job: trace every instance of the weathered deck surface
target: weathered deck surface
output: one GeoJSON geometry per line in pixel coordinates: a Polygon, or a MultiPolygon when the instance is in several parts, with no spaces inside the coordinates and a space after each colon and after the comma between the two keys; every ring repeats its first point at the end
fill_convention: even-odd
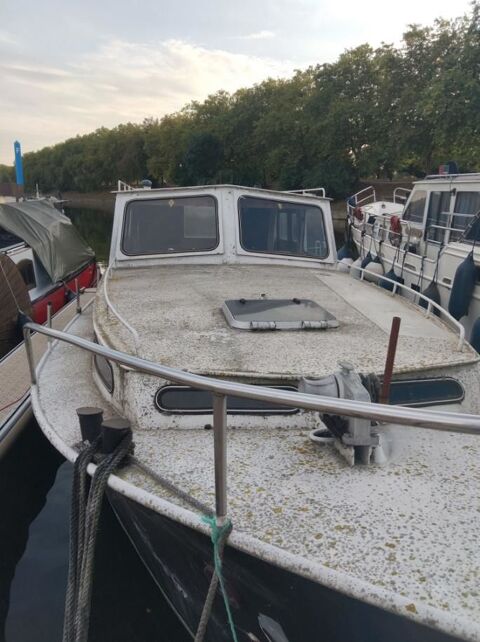
{"type": "MultiPolygon", "coordinates": [[[[14,412],[30,388],[30,376],[24,344],[22,343],[4,357],[0,362],[0,427],[10,414],[14,412]]],[[[76,313],[76,302],[74,299],[61,309],[52,319],[52,325],[54,329],[62,330],[72,320],[76,313]]],[[[47,339],[44,335],[36,334],[31,337],[36,361],[40,359],[47,346],[47,339]]],[[[86,305],[95,295],[95,289],[90,289],[80,296],[82,306],[86,305]]]]}
{"type": "MultiPolygon", "coordinates": [[[[234,525],[230,544],[342,590],[470,640],[480,640],[480,556],[478,552],[480,477],[478,469],[480,442],[478,437],[394,426],[389,432],[395,448],[395,460],[385,467],[348,467],[333,449],[312,444],[306,431],[292,429],[237,429],[228,431],[228,459],[229,513],[234,525]]],[[[34,401],[38,421],[49,438],[69,458],[75,457],[71,447],[79,438],[75,407],[94,404],[105,408],[105,416],[113,412],[92,381],[90,355],[62,344],[55,346],[39,375],[39,386],[34,401]]],[[[213,434],[200,427],[196,430],[135,431],[136,456],[158,472],[210,506],[214,501],[213,434]]],[[[182,503],[136,469],[128,468],[120,473],[125,483],[119,490],[148,506],[200,529],[200,516],[186,512],[182,503]]],[[[94,336],[89,311],[71,329],[90,340],[94,336]]]]}
{"type": "Polygon", "coordinates": [[[409,303],[402,297],[389,295],[385,290],[353,279],[343,273],[286,266],[202,265],[181,265],[149,268],[121,269],[114,271],[108,282],[108,293],[118,312],[139,334],[138,346],[131,335],[107,309],[102,287],[95,305],[96,323],[101,339],[113,347],[171,366],[195,372],[223,376],[260,376],[290,378],[322,376],[336,371],[339,359],[349,361],[361,372],[383,373],[391,322],[393,315],[401,316],[402,321],[394,371],[402,372],[460,364],[478,360],[478,355],[467,344],[462,352],[457,351],[458,335],[435,318],[425,319],[422,309],[409,303]],[[221,310],[224,300],[234,298],[259,299],[262,293],[271,299],[312,299],[335,315],[340,325],[337,329],[257,332],[233,329],[227,323],[221,310]]]}

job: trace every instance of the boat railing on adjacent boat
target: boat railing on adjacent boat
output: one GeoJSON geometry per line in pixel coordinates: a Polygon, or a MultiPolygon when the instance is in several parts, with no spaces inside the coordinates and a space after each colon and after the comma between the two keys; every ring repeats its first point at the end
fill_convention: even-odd
{"type": "MultiPolygon", "coordinates": [[[[367,186],[354,194],[347,199],[347,212],[350,216],[357,208],[360,208],[366,205],[377,203],[378,201],[375,188],[372,186],[367,186]]],[[[393,190],[392,201],[393,204],[404,206],[406,203],[411,192],[410,189],[402,187],[397,187],[393,190]]]]}
{"type": "Polygon", "coordinates": [[[214,458],[215,480],[216,514],[221,521],[227,514],[227,399],[229,395],[281,405],[294,406],[301,409],[344,416],[363,418],[375,421],[399,424],[409,426],[476,435],[480,436],[480,416],[387,405],[349,399],[328,397],[216,379],[157,364],[151,361],[103,346],[74,335],[30,322],[24,325],[24,335],[32,386],[37,386],[36,366],[31,339],[32,332],[41,333],[52,339],[58,340],[103,357],[129,369],[180,384],[212,392],[213,400],[214,458]]]}

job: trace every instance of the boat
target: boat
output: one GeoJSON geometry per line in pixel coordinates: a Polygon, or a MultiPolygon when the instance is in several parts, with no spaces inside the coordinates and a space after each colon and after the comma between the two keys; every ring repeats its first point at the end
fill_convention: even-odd
{"type": "MultiPolygon", "coordinates": [[[[46,437],[72,463],[83,448],[77,413],[92,412],[132,427],[135,451],[108,481],[108,499],[139,555],[189,633],[195,635],[213,573],[222,574],[222,595],[232,614],[229,619],[220,596],[214,601],[205,640],[370,642],[374,640],[445,642],[480,639],[478,530],[480,526],[478,460],[480,453],[480,356],[465,340],[465,328],[438,304],[420,293],[425,308],[409,300],[410,287],[400,283],[391,292],[366,279],[356,280],[336,269],[336,251],[329,198],[227,185],[156,189],[130,189],[122,183],[117,190],[109,265],[94,300],[70,326],[67,334],[28,322],[24,328],[27,344],[32,331],[49,336],[53,345],[37,365],[30,351],[33,412],[46,437]],[[233,525],[219,572],[211,537],[229,525],[233,525]],[[393,318],[400,319],[399,335],[391,331],[393,318]]],[[[98,467],[93,461],[87,469],[91,475],[98,467]]]]}
{"type": "Polygon", "coordinates": [[[414,183],[412,190],[396,187],[390,200],[377,199],[375,187],[366,187],[347,199],[347,236],[352,239],[364,264],[370,259],[381,263],[383,271],[393,276],[393,272],[408,285],[419,291],[428,291],[447,310],[462,322],[473,345],[480,351],[480,310],[480,289],[476,273],[480,260],[480,248],[475,247],[480,235],[480,173],[457,174],[448,172],[453,169],[447,164],[440,167],[440,173],[431,175],[414,183]]]}
{"type": "Polygon", "coordinates": [[[17,321],[20,311],[38,323],[44,323],[49,313],[54,315],[70,300],[75,297],[77,289],[92,287],[96,283],[97,271],[94,253],[81,238],[69,219],[59,209],[61,202],[48,198],[41,198],[18,200],[4,198],[0,205],[0,298],[2,305],[0,316],[0,356],[9,351],[21,338],[17,321]]]}

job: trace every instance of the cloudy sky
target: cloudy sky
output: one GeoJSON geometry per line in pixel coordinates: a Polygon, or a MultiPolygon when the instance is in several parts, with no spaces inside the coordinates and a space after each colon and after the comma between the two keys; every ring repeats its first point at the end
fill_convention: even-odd
{"type": "Polygon", "coordinates": [[[157,117],[178,109],[192,99],[202,99],[219,88],[229,91],[256,83],[268,77],[287,77],[294,69],[333,60],[345,49],[367,42],[375,46],[383,42],[399,43],[406,25],[412,23],[431,24],[436,17],[454,17],[468,10],[469,0],[404,0],[400,4],[378,0],[238,0],[174,0],[18,0],[10,2],[0,0],[0,162],[12,163],[12,143],[18,138],[27,152],[103,126],[113,126],[126,121],[140,122],[144,117],[157,117]]]}

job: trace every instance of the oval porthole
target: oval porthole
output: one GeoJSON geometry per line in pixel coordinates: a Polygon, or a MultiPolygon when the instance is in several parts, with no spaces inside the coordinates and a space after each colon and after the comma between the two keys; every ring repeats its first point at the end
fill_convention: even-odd
{"type": "Polygon", "coordinates": [[[109,361],[104,357],[100,355],[94,354],[94,360],[95,368],[101,381],[109,393],[113,393],[114,387],[114,378],[113,369],[109,361]]]}
{"type": "MultiPolygon", "coordinates": [[[[212,403],[212,396],[210,392],[179,385],[168,385],[159,389],[155,396],[155,406],[159,411],[174,414],[211,414],[213,410],[212,403]]],[[[254,399],[242,398],[228,395],[227,400],[227,414],[248,414],[257,415],[290,414],[298,413],[298,408],[282,405],[278,405],[254,399]]],[[[274,389],[280,390],[297,391],[294,386],[268,386],[274,389]]]]}

